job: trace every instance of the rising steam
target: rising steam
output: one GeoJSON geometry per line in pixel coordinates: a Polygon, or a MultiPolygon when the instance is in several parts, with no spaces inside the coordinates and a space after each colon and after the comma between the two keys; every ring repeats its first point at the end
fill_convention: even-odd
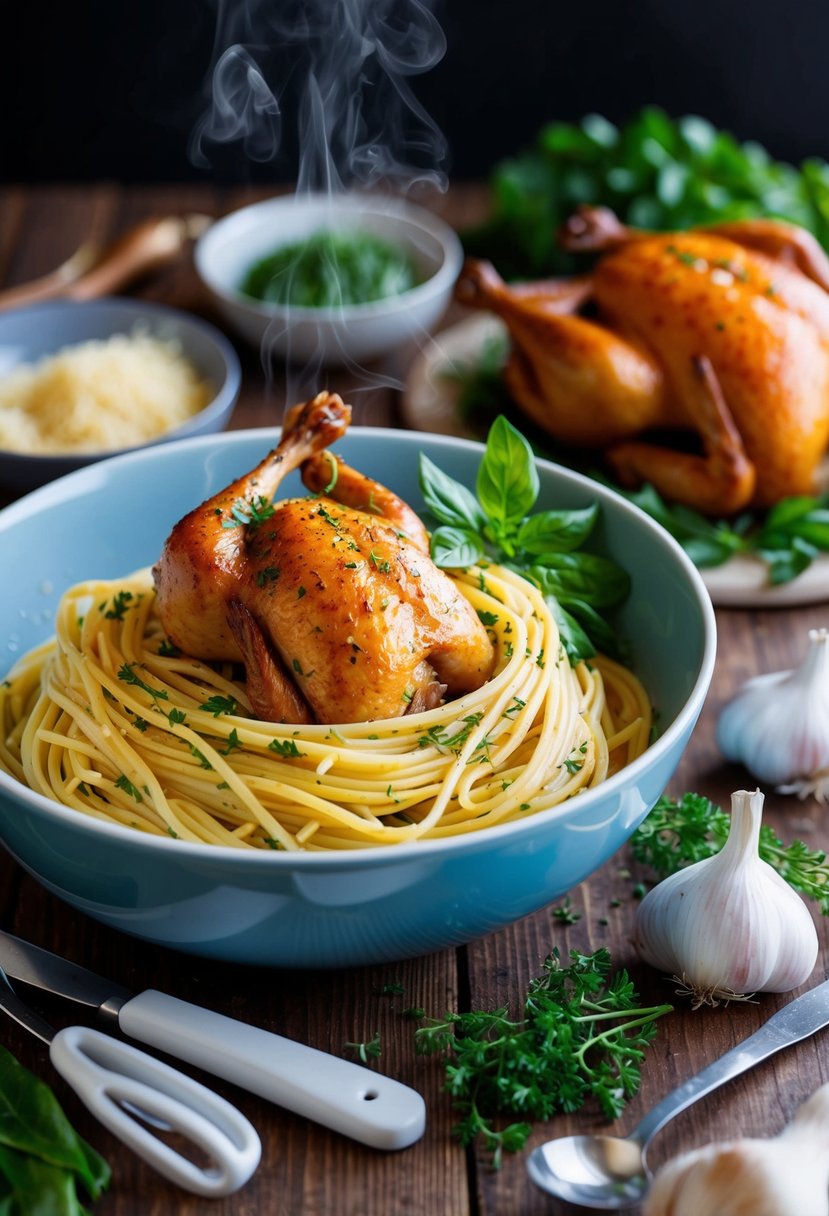
{"type": "Polygon", "coordinates": [[[295,140],[296,165],[289,168],[300,192],[336,192],[357,186],[368,188],[384,185],[400,192],[424,184],[445,190],[446,145],[442,134],[415,97],[410,80],[436,65],[445,53],[445,38],[426,0],[218,0],[217,28],[210,73],[210,103],[193,132],[189,153],[194,165],[210,166],[210,144],[239,144],[246,159],[275,165],[286,155],[286,135],[295,140]]]}

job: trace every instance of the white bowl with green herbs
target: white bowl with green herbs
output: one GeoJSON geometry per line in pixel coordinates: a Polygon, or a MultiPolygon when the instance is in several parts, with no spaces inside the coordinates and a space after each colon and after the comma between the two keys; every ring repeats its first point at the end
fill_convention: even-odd
{"type": "Polygon", "coordinates": [[[409,343],[423,342],[437,325],[448,305],[463,257],[460,240],[454,230],[430,210],[403,200],[371,194],[348,193],[329,195],[284,195],[253,204],[217,220],[200,239],[195,250],[195,266],[222,317],[242,338],[261,349],[263,354],[302,363],[351,364],[372,360],[409,343]]]}

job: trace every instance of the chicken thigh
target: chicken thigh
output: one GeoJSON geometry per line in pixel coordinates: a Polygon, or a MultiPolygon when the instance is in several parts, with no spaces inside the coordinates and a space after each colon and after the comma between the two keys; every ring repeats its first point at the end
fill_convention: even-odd
{"type": "Polygon", "coordinates": [[[486,262],[467,261],[456,294],[470,306],[493,311],[504,320],[513,342],[504,377],[513,400],[541,427],[562,443],[601,448],[611,469],[624,485],[650,482],[666,497],[712,514],[729,514],[750,506],[767,507],[787,497],[815,492],[815,473],[829,442],[829,260],[811,235],[791,225],[763,220],[735,222],[682,232],[657,234],[630,230],[604,209],[587,207],[570,219],[561,238],[566,248],[601,253],[590,277],[509,287],[486,262]],[[696,445],[679,441],[679,431],[696,440],[696,445]],[[666,436],[677,433],[676,448],[666,436]]]}
{"type": "Polygon", "coordinates": [[[490,678],[495,650],[481,622],[453,581],[430,560],[427,533],[417,515],[391,491],[352,469],[325,449],[346,431],[351,411],[335,394],[323,393],[288,413],[279,444],[261,464],[192,511],[175,526],[154,569],[159,615],[170,640],[186,653],[208,660],[243,660],[252,708],[261,719],[284,722],[354,722],[385,718],[429,708],[443,698],[474,690],[490,678]],[[298,468],[315,496],[271,502],[286,474],[298,468]]]}

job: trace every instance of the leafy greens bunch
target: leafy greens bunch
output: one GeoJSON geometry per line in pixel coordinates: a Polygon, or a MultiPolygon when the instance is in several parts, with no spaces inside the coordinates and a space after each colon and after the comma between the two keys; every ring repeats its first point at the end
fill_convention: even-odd
{"type": "Polygon", "coordinates": [[[50,1088],[22,1066],[5,1048],[0,1047],[0,1216],[32,1216],[36,1213],[52,1216],[87,1216],[78,1196],[78,1183],[92,1200],[98,1199],[110,1181],[110,1168],[96,1151],[76,1134],[50,1088]]]}
{"type": "Polygon", "coordinates": [[[575,124],[556,122],[544,126],[531,150],[496,165],[490,179],[493,202],[492,217],[485,225],[463,236],[468,253],[489,258],[508,279],[572,272],[576,262],[557,246],[557,230],[576,207],[583,203],[609,206],[626,222],[639,227],[666,230],[757,216],[771,216],[794,222],[813,232],[825,247],[829,247],[829,165],[818,159],[808,159],[799,167],[775,161],[758,142],[740,142],[701,117],[687,116],[674,120],[658,107],[648,106],[620,128],[594,113],[575,124]]]}
{"type": "MultiPolygon", "coordinates": [[[[718,853],[725,843],[730,828],[730,816],[704,796],[687,791],[677,801],[663,795],[631,838],[630,845],[634,857],[654,870],[661,879],[689,865],[718,853]]],[[[767,824],[760,828],[759,856],[769,864],[794,888],[809,898],[817,900],[824,915],[829,915],[829,864],[823,851],[810,849],[798,839],[786,846],[767,824]]]]}
{"type": "Polygon", "coordinates": [[[620,642],[604,614],[625,600],[631,586],[628,574],[612,560],[580,549],[593,530],[599,511],[597,503],[581,509],[532,511],[541,489],[530,443],[503,415],[492,423],[476,481],[476,494],[446,474],[422,453],[420,459],[420,486],[428,509],[440,524],[431,537],[431,557],[438,567],[461,569],[496,561],[524,575],[539,587],[559,627],[564,648],[572,663],[591,657],[598,649],[612,655],[620,653],[620,642]]]}
{"type": "Polygon", "coordinates": [[[429,1019],[415,1031],[415,1046],[420,1054],[444,1054],[445,1088],[451,1095],[460,1118],[454,1132],[465,1146],[480,1136],[495,1169],[501,1165],[503,1152],[521,1150],[531,1130],[529,1119],[547,1119],[557,1112],[574,1112],[592,1098],[609,1119],[619,1116],[627,1099],[638,1091],[644,1049],[656,1034],[656,1019],[673,1009],[670,1004],[641,1008],[638,995],[625,970],[610,975],[610,954],[602,947],[590,956],[571,950],[569,966],[563,966],[557,949],[545,959],[543,974],[530,982],[520,1019],[510,1020],[507,1008],[446,1015],[443,1019],[429,1019]],[[498,1115],[517,1116],[517,1121],[497,1129],[498,1115]]]}

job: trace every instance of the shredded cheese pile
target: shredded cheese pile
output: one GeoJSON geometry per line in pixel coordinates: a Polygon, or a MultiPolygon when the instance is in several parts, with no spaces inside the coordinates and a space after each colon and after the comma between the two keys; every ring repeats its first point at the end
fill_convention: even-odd
{"type": "Polygon", "coordinates": [[[136,332],[70,346],[33,364],[22,364],[0,381],[0,448],[35,455],[54,453],[114,451],[147,442],[185,422],[208,404],[215,392],[182,354],[178,343],[136,332]]]}

